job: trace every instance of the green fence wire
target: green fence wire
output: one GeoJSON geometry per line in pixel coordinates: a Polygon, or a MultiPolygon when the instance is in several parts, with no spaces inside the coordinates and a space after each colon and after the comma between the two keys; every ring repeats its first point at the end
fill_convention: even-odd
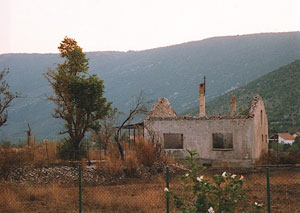
{"type": "MultiPolygon", "coordinates": [[[[129,177],[125,174],[119,174],[114,177],[103,175],[104,171],[98,170],[96,167],[83,165],[84,166],[72,166],[48,167],[16,169],[13,171],[18,178],[13,180],[10,176],[6,179],[3,177],[0,182],[0,212],[179,212],[174,205],[172,194],[181,190],[180,181],[180,176],[185,174],[185,171],[177,169],[174,166],[166,167],[164,172],[159,175],[148,176],[146,177],[136,176],[129,177]],[[54,174],[50,173],[57,169],[63,169],[69,172],[67,173],[58,172],[54,174]],[[167,194],[166,189],[173,192],[167,194]],[[96,181],[100,176],[102,181],[96,181]],[[43,180],[44,176],[47,176],[47,180],[43,180]]],[[[246,201],[251,204],[256,202],[263,205],[264,208],[262,212],[296,212],[300,212],[300,167],[272,167],[268,168],[244,169],[208,169],[204,171],[204,177],[210,178],[215,174],[222,174],[225,170],[233,174],[243,175],[244,179],[244,185],[247,190],[247,196],[246,201]]]]}

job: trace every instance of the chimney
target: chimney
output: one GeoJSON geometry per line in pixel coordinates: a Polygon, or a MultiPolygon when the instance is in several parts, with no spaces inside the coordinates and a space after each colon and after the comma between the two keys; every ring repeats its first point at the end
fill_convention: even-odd
{"type": "Polygon", "coordinates": [[[204,117],[206,116],[205,107],[205,83],[206,79],[204,75],[204,83],[201,83],[199,86],[199,100],[200,106],[199,117],[204,117]]]}
{"type": "Polygon", "coordinates": [[[231,97],[230,108],[230,114],[231,116],[235,116],[236,114],[236,97],[233,93],[231,97]]]}

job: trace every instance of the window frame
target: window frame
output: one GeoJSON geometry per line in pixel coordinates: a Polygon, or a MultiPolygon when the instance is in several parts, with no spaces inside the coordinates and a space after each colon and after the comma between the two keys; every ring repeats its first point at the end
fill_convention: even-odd
{"type": "Polygon", "coordinates": [[[164,149],[167,150],[183,150],[184,148],[184,140],[183,133],[163,133],[163,135],[164,149]],[[181,137],[181,147],[183,148],[165,148],[166,147],[166,143],[165,136],[168,135],[180,135],[181,137]]]}
{"type": "MultiPolygon", "coordinates": [[[[216,133],[212,133],[212,150],[215,151],[232,151],[234,150],[233,145],[234,142],[233,137],[233,133],[226,133],[214,132],[216,133]],[[219,134],[217,135],[222,134],[224,136],[226,134],[231,134],[231,141],[232,139],[231,143],[232,147],[228,148],[216,148],[214,146],[214,134],[219,134]]],[[[222,141],[223,143],[224,144],[224,141],[222,141]]],[[[222,146],[224,147],[224,145],[222,146]]]]}

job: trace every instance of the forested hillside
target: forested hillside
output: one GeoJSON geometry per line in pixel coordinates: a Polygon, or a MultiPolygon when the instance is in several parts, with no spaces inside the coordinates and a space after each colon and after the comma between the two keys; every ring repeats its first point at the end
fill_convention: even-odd
{"type": "MultiPolygon", "coordinates": [[[[261,77],[240,88],[236,89],[217,98],[207,104],[207,110],[208,114],[229,114],[229,107],[231,94],[234,93],[237,98],[237,108],[240,114],[246,111],[252,99],[255,94],[260,94],[264,100],[269,122],[269,130],[274,130],[278,132],[294,132],[300,130],[300,59],[294,62],[261,77]]],[[[194,114],[198,113],[198,108],[194,108],[190,113],[194,114]]]]}

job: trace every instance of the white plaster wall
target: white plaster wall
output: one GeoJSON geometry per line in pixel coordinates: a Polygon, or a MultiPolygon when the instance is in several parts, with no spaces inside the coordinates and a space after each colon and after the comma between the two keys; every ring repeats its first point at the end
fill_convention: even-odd
{"type": "Polygon", "coordinates": [[[287,140],[283,138],[282,139],[279,135],[278,138],[278,142],[281,143],[287,144],[291,144],[295,141],[293,140],[287,140]]]}
{"type": "Polygon", "coordinates": [[[254,139],[253,154],[252,158],[256,160],[257,160],[264,154],[268,152],[268,123],[267,116],[265,108],[264,103],[262,100],[258,100],[255,107],[254,114],[254,139]],[[262,138],[262,134],[263,136],[263,141],[262,138]],[[262,115],[261,117],[261,113],[262,111],[262,115]],[[261,119],[262,116],[262,121],[261,119]]]}
{"type": "Polygon", "coordinates": [[[163,133],[183,133],[184,149],[192,149],[197,151],[200,158],[202,159],[222,161],[241,160],[249,160],[253,155],[252,150],[254,137],[253,130],[253,118],[245,119],[231,119],[209,120],[194,119],[192,120],[180,119],[147,120],[144,121],[145,127],[145,138],[149,137],[149,131],[152,136],[154,131],[155,133],[156,140],[159,140],[163,145],[163,133]],[[230,151],[219,151],[213,150],[213,141],[212,134],[214,133],[233,133],[233,149],[230,151]]]}

